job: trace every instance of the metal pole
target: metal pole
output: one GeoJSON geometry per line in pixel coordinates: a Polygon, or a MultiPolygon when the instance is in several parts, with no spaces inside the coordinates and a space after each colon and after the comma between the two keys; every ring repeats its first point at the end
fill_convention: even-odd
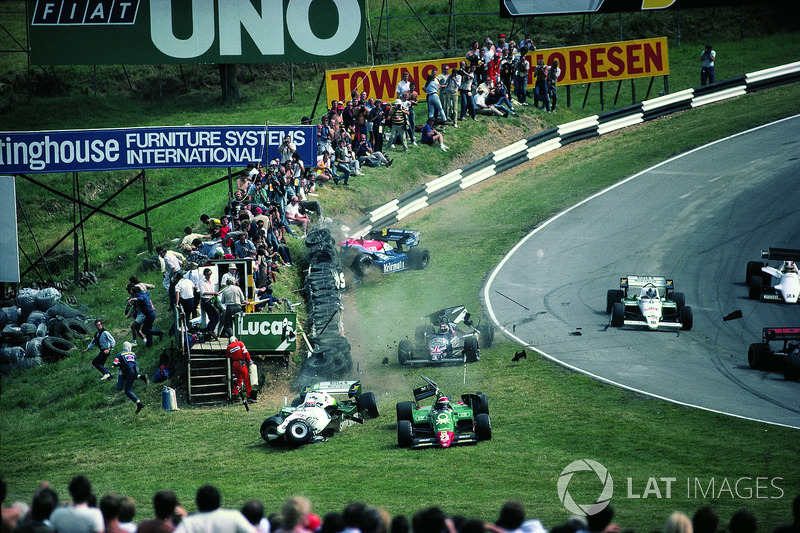
{"type": "MultiPolygon", "coordinates": [[[[73,232],[73,271],[74,281],[77,285],[79,281],[79,243],[77,227],[77,204],[73,202],[73,224],[76,228],[73,232]]],[[[73,196],[77,196],[77,172],[73,172],[73,196]]]]}
{"type": "Polygon", "coordinates": [[[681,37],[680,16],[680,10],[676,10],[677,33],[677,41],[679,48],[681,45],[681,37]]]}
{"type": "Polygon", "coordinates": [[[147,198],[147,184],[146,171],[144,168],[141,173],[142,177],[143,189],[143,199],[144,219],[146,231],[146,239],[148,247],[148,252],[152,254],[154,250],[153,246],[152,237],[152,229],[149,225],[149,220],[147,198]]]}
{"type": "Polygon", "coordinates": [[[390,30],[389,9],[389,5],[388,0],[384,0],[386,8],[386,24],[387,46],[387,63],[391,65],[391,56],[390,35],[390,30]]]}

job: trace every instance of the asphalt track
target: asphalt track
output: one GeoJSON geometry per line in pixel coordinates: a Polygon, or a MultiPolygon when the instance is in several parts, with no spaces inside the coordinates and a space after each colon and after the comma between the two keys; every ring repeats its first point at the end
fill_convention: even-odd
{"type": "Polygon", "coordinates": [[[746,262],[760,259],[760,250],[772,247],[800,248],[800,116],[795,116],[706,145],[661,163],[591,197],[536,227],[495,268],[484,287],[483,300],[491,319],[508,336],[562,365],[618,386],[685,405],[764,422],[800,428],[800,382],[787,382],[780,373],[751,370],[746,360],[749,344],[760,341],[763,326],[800,326],[800,305],[750,301],[745,283],[746,262]],[[663,330],[651,331],[632,327],[612,328],[605,310],[607,289],[619,288],[620,277],[630,275],[662,275],[674,280],[676,291],[684,292],[695,317],[692,331],[663,330]],[[740,309],[743,318],[724,321],[723,317],[740,309]]]}

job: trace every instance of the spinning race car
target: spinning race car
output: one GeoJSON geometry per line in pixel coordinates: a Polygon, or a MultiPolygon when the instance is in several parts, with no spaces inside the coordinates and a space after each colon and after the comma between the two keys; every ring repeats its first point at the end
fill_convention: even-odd
{"type": "Polygon", "coordinates": [[[761,252],[763,259],[783,261],[779,269],[761,261],[749,261],[746,270],[746,282],[749,287],[749,298],[754,300],[775,301],[782,301],[786,303],[798,303],[798,298],[800,294],[800,272],[794,261],[800,260],[800,250],[781,248],[771,248],[761,252]]]}
{"type": "Polygon", "coordinates": [[[482,393],[470,394],[462,394],[460,402],[452,401],[438,389],[437,384],[425,376],[420,376],[427,384],[414,390],[414,401],[400,402],[396,404],[398,444],[400,448],[409,448],[436,447],[447,448],[455,444],[470,444],[492,439],[488,400],[482,393]],[[421,406],[420,401],[435,396],[433,405],[421,406]]]}
{"type": "Polygon", "coordinates": [[[284,441],[294,446],[298,446],[312,442],[323,441],[347,425],[348,422],[361,423],[368,418],[377,418],[379,414],[373,392],[362,393],[360,381],[329,381],[318,383],[308,388],[294,401],[292,406],[283,406],[277,415],[267,418],[261,425],[260,432],[263,439],[271,445],[284,441]]]}
{"type": "Polygon", "coordinates": [[[750,344],[748,351],[748,364],[753,369],[778,371],[783,373],[786,380],[797,380],[800,376],[800,327],[765,327],[762,331],[762,339],[760,343],[750,344]],[[772,347],[771,342],[779,343],[779,346],[772,347]]]}
{"type": "Polygon", "coordinates": [[[421,270],[426,268],[430,261],[430,254],[426,248],[418,247],[420,236],[420,231],[397,229],[385,229],[378,231],[372,231],[363,239],[347,239],[340,243],[342,253],[345,257],[344,262],[349,263],[354,272],[361,277],[367,276],[374,272],[380,272],[386,274],[411,269],[421,270]]]}
{"type": "Polygon", "coordinates": [[[479,360],[480,346],[487,348],[493,344],[494,328],[490,323],[474,326],[470,315],[462,305],[442,309],[427,316],[433,326],[425,325],[418,326],[415,331],[414,343],[407,339],[401,340],[398,346],[398,361],[400,365],[419,364],[438,364],[475,362],[479,360]]]}
{"type": "Polygon", "coordinates": [[[680,328],[684,330],[691,330],[693,323],[693,315],[691,307],[685,305],[685,294],[674,291],[673,281],[661,276],[629,276],[620,279],[620,289],[612,289],[607,292],[607,313],[610,313],[610,322],[613,327],[620,327],[624,325],[645,326],[653,331],[661,327],[680,328]]]}

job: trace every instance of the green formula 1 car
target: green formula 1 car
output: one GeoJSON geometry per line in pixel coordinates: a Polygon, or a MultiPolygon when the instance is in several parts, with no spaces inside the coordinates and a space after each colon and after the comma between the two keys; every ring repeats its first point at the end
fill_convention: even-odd
{"type": "Polygon", "coordinates": [[[396,403],[397,419],[398,446],[411,448],[434,447],[447,448],[454,444],[469,444],[492,439],[488,400],[485,395],[479,392],[475,394],[463,394],[460,401],[452,401],[438,389],[437,384],[425,376],[420,376],[427,384],[414,390],[414,401],[396,403]],[[423,399],[436,396],[433,404],[424,406],[419,403],[423,399]]]}

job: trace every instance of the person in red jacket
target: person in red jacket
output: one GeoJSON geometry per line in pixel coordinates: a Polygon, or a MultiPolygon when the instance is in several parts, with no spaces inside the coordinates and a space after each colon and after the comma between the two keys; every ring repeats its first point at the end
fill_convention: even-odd
{"type": "Polygon", "coordinates": [[[229,344],[226,351],[228,356],[231,360],[232,370],[234,378],[231,388],[231,393],[234,398],[238,397],[241,391],[242,385],[244,385],[248,399],[251,399],[252,393],[248,367],[252,360],[248,351],[243,342],[232,335],[229,339],[229,344]]]}

